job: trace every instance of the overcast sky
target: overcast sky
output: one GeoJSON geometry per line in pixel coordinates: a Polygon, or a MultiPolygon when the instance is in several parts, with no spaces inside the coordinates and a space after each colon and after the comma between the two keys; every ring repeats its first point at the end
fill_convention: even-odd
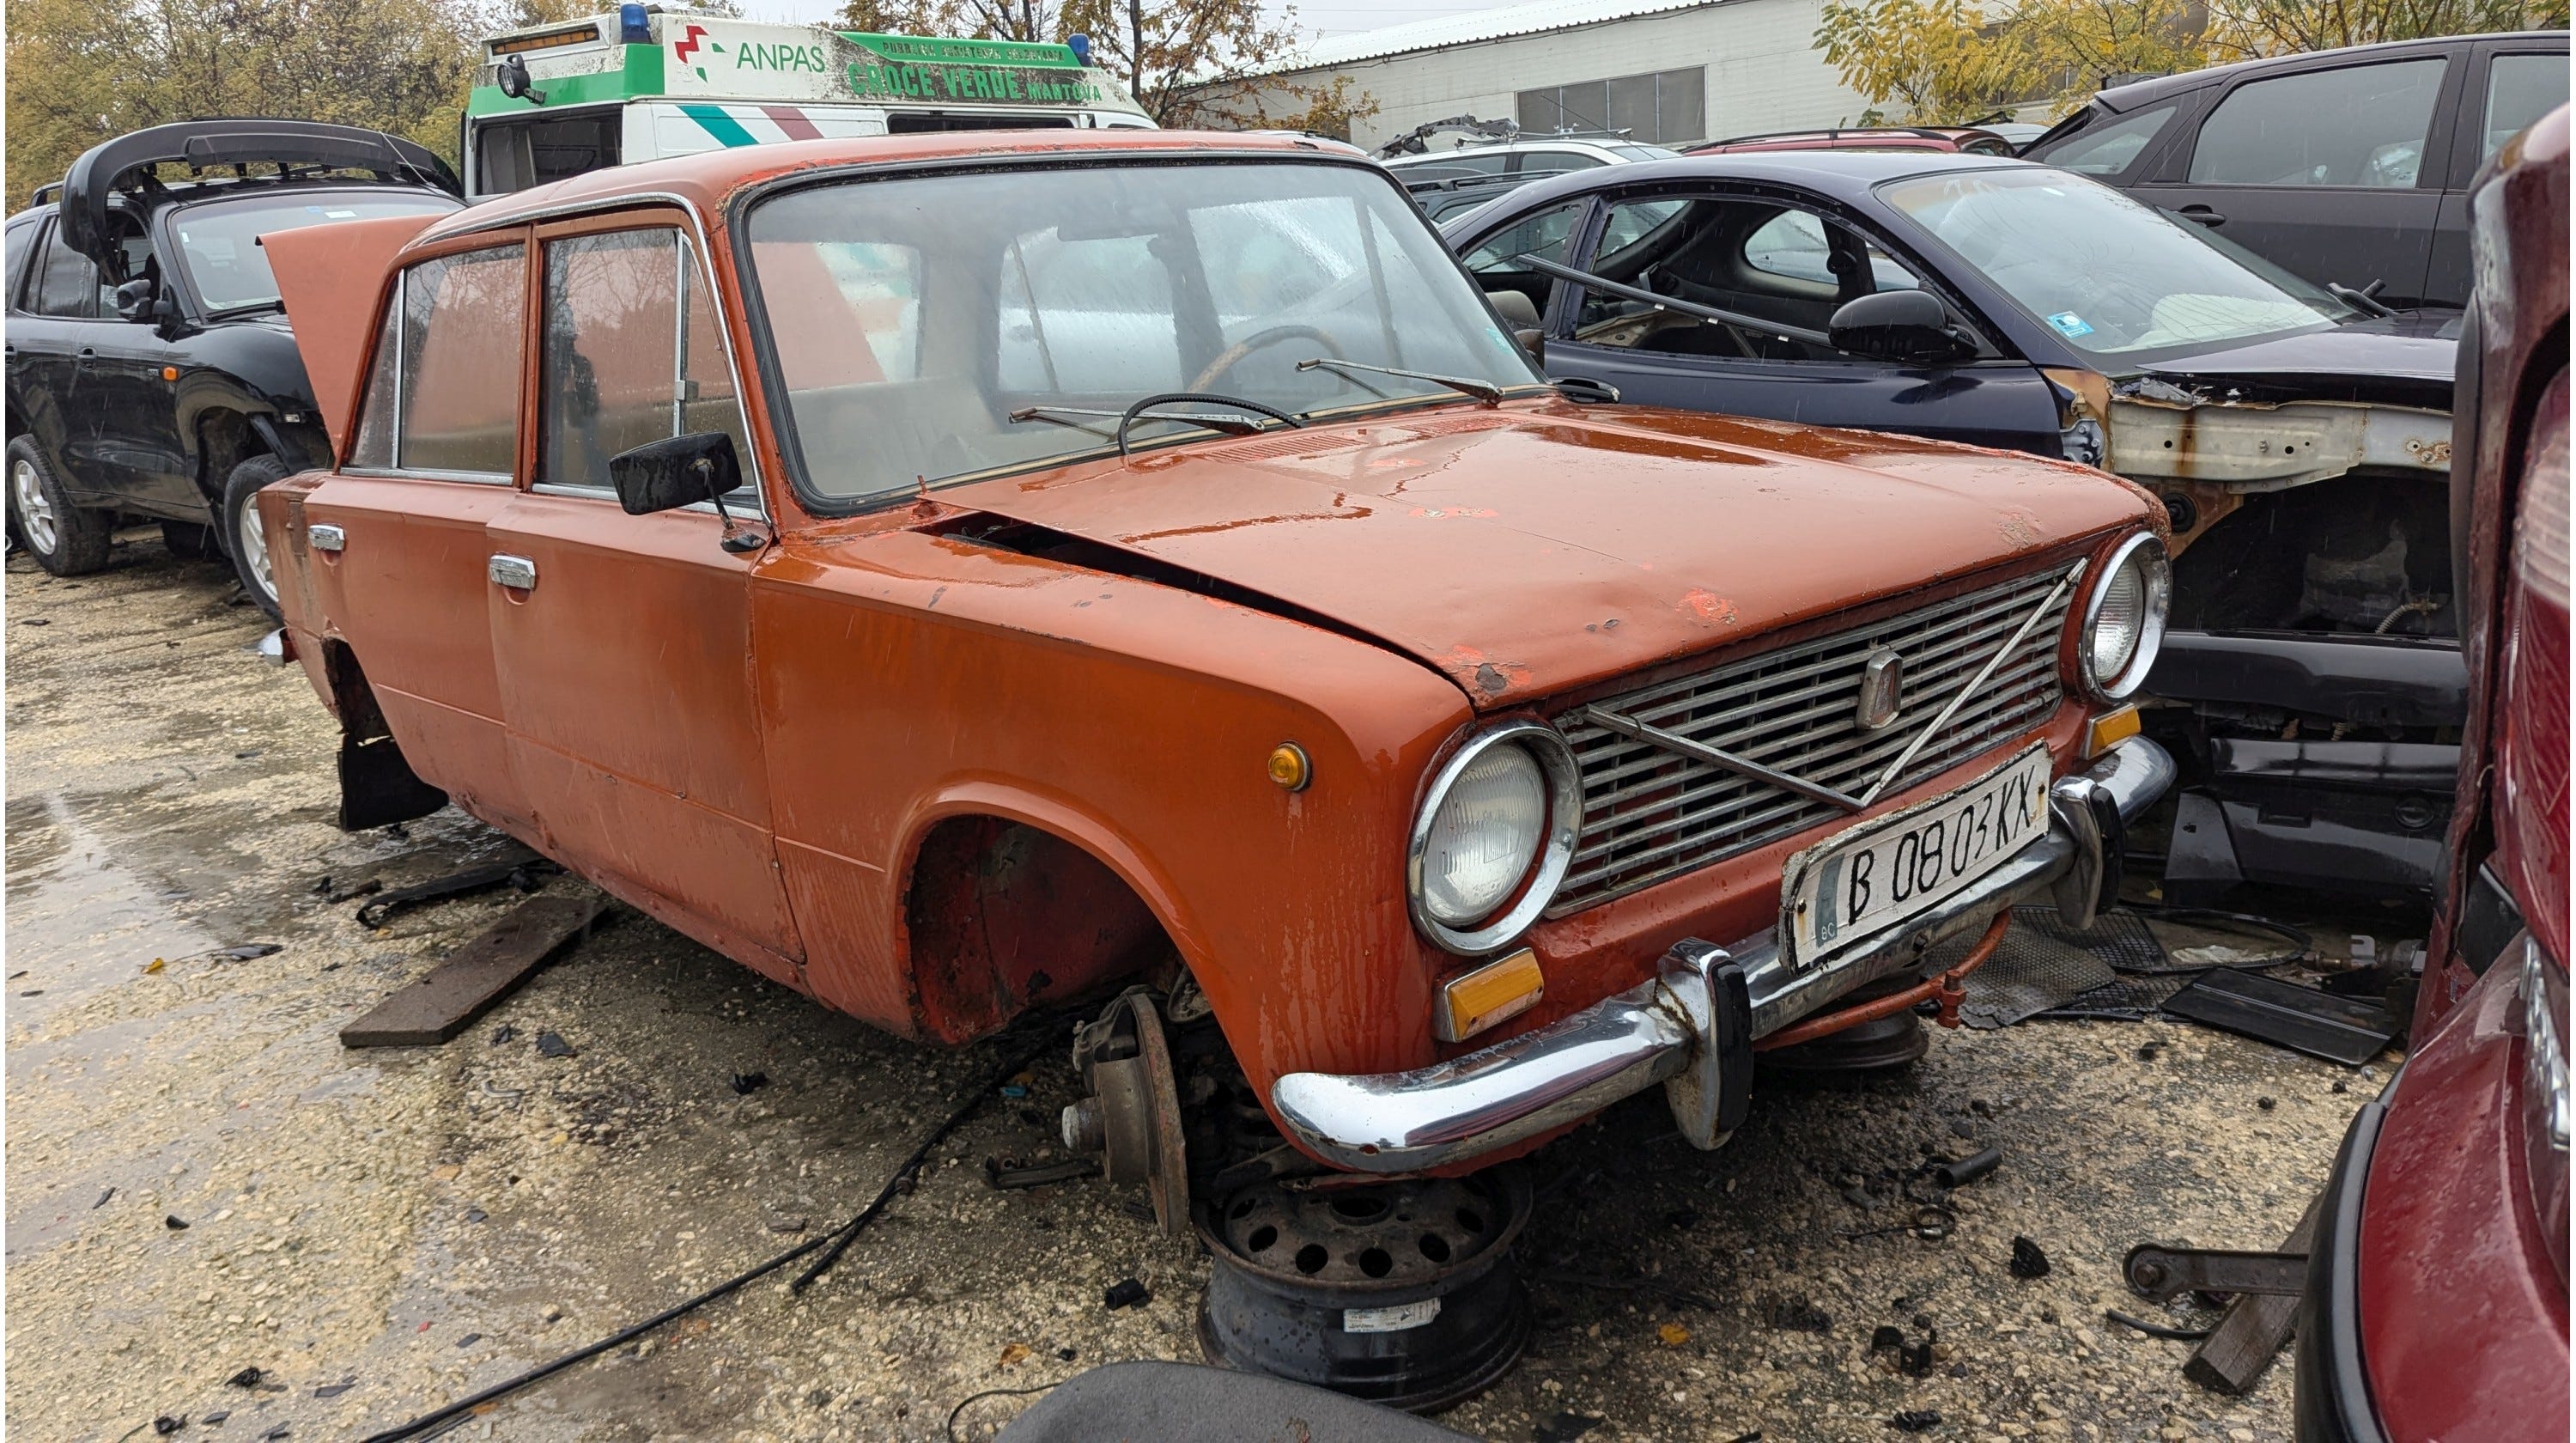
{"type": "MultiPolygon", "coordinates": [[[[1354,0],[1305,0],[1294,5],[1299,30],[1311,36],[1343,34],[1452,14],[1495,8],[1518,0],[1414,0],[1401,4],[1377,4],[1354,0]]],[[[745,0],[745,15],[751,19],[818,22],[840,12],[843,0],[745,0]]],[[[1284,7],[1275,0],[1266,0],[1274,14],[1284,7]]]]}

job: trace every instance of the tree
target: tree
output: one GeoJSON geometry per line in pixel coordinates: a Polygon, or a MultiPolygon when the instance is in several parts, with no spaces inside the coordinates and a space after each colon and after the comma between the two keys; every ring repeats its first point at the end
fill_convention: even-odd
{"type": "Polygon", "coordinates": [[[1922,124],[1963,123],[2008,107],[2047,100],[2062,115],[2103,85],[2128,75],[2173,73],[2236,60],[2379,41],[2567,25],[2570,0],[2029,0],[1990,11],[1966,0],[1828,0],[1814,40],[1847,85],[1877,104],[1892,104],[1900,120],[1922,124]]]}

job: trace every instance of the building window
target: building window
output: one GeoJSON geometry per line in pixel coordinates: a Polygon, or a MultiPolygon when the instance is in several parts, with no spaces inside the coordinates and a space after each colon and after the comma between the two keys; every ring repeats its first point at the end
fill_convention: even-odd
{"type": "Polygon", "coordinates": [[[1644,143],[1669,144],[1705,139],[1704,67],[1694,67],[1518,92],[1517,119],[1523,131],[1530,134],[1627,132],[1633,140],[1644,143]]]}

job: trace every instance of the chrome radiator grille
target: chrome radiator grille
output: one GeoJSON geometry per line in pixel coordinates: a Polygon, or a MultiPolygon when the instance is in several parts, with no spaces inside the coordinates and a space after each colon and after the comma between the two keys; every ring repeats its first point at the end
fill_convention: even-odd
{"type": "MultiPolygon", "coordinates": [[[[1607,710],[1837,792],[1862,796],[2072,569],[2059,567],[1596,703],[1607,710]],[[1881,647],[1903,657],[1903,706],[1893,722],[1871,732],[1857,722],[1863,669],[1881,647]]],[[[1581,765],[1586,812],[1573,866],[1547,915],[1564,915],[1847,814],[1838,806],[1604,728],[1578,710],[1557,720],[1581,765]]],[[[2062,701],[2056,658],[2075,588],[2068,589],[1885,789],[1899,791],[2040,724],[2062,701]]]]}

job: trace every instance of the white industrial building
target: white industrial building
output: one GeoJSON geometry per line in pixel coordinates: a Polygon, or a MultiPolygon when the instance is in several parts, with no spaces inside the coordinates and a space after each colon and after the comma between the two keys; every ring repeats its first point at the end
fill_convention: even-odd
{"type": "Polygon", "coordinates": [[[1513,118],[1529,132],[1627,130],[1636,141],[1675,145],[1758,132],[1857,123],[1870,102],[1844,86],[1813,44],[1823,0],[1537,0],[1323,39],[1272,67],[1271,75],[1301,85],[1323,85],[1342,75],[1377,102],[1378,113],[1354,124],[1351,140],[1370,149],[1427,121],[1465,114],[1484,119],[1513,118]]]}

